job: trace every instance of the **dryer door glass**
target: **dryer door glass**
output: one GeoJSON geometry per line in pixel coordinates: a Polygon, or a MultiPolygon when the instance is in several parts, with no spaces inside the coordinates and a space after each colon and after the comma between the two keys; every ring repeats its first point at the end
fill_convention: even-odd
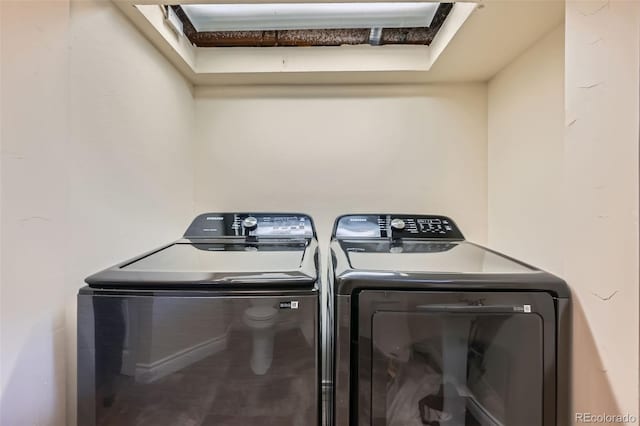
{"type": "Polygon", "coordinates": [[[376,426],[440,426],[444,425],[469,426],[495,426],[510,425],[539,426],[544,424],[544,378],[545,366],[543,317],[532,310],[531,306],[496,304],[477,306],[458,301],[416,301],[402,300],[402,310],[394,303],[373,305],[369,315],[370,339],[362,338],[361,343],[369,346],[370,351],[359,359],[361,372],[369,372],[370,385],[361,379],[360,385],[371,390],[360,395],[360,426],[366,423],[376,426]]]}
{"type": "Polygon", "coordinates": [[[455,315],[381,312],[374,316],[372,378],[374,425],[424,425],[437,426],[441,423],[456,425],[541,425],[542,372],[541,322],[539,317],[525,314],[511,315],[496,314],[470,315],[463,314],[455,315]]]}

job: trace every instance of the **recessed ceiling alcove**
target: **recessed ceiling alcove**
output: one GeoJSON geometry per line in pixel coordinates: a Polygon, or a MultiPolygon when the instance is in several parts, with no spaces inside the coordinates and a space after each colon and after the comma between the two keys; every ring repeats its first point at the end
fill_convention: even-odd
{"type": "Polygon", "coordinates": [[[311,84],[334,83],[344,84],[485,81],[526,48],[560,22],[563,15],[562,3],[556,2],[481,1],[477,2],[433,3],[429,2],[395,3],[352,2],[348,3],[264,3],[207,2],[203,0],[185,1],[162,5],[148,0],[114,0],[130,19],[191,82],[198,85],[221,84],[311,84]],[[424,20],[402,18],[402,5],[422,9],[424,20]],[[217,13],[224,15],[217,25],[209,28],[204,23],[217,13]],[[373,12],[353,14],[357,19],[349,19],[349,6],[358,11],[370,6],[373,12]],[[378,12],[375,5],[388,5],[395,8],[392,14],[378,12]],[[331,18],[341,13],[343,24],[332,24],[331,18]],[[328,6],[328,12],[319,14],[323,6],[328,6]],[[263,17],[278,14],[279,20],[263,17]],[[358,16],[368,16],[371,22],[358,16]]]}

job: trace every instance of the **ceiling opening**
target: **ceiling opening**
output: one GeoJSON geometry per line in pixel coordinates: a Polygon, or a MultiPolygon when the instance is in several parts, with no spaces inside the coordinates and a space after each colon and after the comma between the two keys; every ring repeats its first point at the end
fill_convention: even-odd
{"type": "Polygon", "coordinates": [[[245,3],[235,3],[231,0],[171,0],[160,4],[155,0],[112,0],[156,47],[194,84],[255,84],[305,84],[330,81],[352,82],[375,81],[390,82],[399,75],[431,79],[430,71],[462,27],[476,10],[477,2],[461,1],[443,3],[417,0],[396,2],[368,0],[350,0],[346,3],[327,3],[334,0],[293,0],[293,4],[282,0],[239,0],[245,3]]]}
{"type": "Polygon", "coordinates": [[[313,3],[245,4],[193,4],[169,6],[167,13],[175,16],[176,26],[195,47],[290,47],[358,45],[430,45],[453,8],[453,3],[408,2],[404,3],[313,3]]]}

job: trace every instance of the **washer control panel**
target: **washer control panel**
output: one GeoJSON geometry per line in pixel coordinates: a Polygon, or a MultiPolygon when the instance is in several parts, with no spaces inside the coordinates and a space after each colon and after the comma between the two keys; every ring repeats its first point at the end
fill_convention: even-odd
{"type": "Polygon", "coordinates": [[[464,240],[463,236],[456,224],[449,218],[444,216],[432,215],[380,214],[376,215],[347,215],[339,217],[335,223],[333,236],[337,238],[384,238],[401,239],[406,238],[429,239],[464,240]]]}
{"type": "Polygon", "coordinates": [[[205,213],[196,217],[184,234],[185,238],[256,237],[303,238],[310,238],[315,237],[315,230],[311,217],[303,214],[275,213],[205,213]]]}

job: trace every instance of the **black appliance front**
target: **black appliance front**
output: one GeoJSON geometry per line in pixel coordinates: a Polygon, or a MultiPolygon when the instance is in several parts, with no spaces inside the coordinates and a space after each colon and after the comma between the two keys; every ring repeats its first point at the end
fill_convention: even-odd
{"type": "Polygon", "coordinates": [[[208,293],[188,294],[168,291],[147,295],[140,293],[129,295],[86,289],[78,297],[78,425],[135,425],[164,426],[187,425],[313,425],[318,423],[318,334],[317,330],[318,296],[291,293],[271,296],[237,296],[208,293]]]}
{"type": "Polygon", "coordinates": [[[333,294],[331,311],[334,353],[332,372],[334,390],[333,419],[336,426],[557,426],[570,424],[569,384],[571,327],[570,291],[563,280],[532,266],[467,241],[451,219],[443,216],[415,215],[366,214],[341,216],[336,220],[331,243],[330,286],[333,294]]]}
{"type": "Polygon", "coordinates": [[[79,290],[78,301],[78,424],[82,426],[173,425],[318,425],[320,416],[320,376],[319,289],[317,269],[317,242],[311,218],[301,214],[222,214],[208,213],[195,219],[182,239],[114,266],[87,278],[88,286],[79,290]]]}
{"type": "Polygon", "coordinates": [[[358,294],[357,330],[356,363],[352,367],[356,372],[358,395],[352,402],[358,425],[388,426],[491,425],[538,426],[555,422],[555,316],[553,299],[546,293],[483,293],[365,290],[358,294]]]}

